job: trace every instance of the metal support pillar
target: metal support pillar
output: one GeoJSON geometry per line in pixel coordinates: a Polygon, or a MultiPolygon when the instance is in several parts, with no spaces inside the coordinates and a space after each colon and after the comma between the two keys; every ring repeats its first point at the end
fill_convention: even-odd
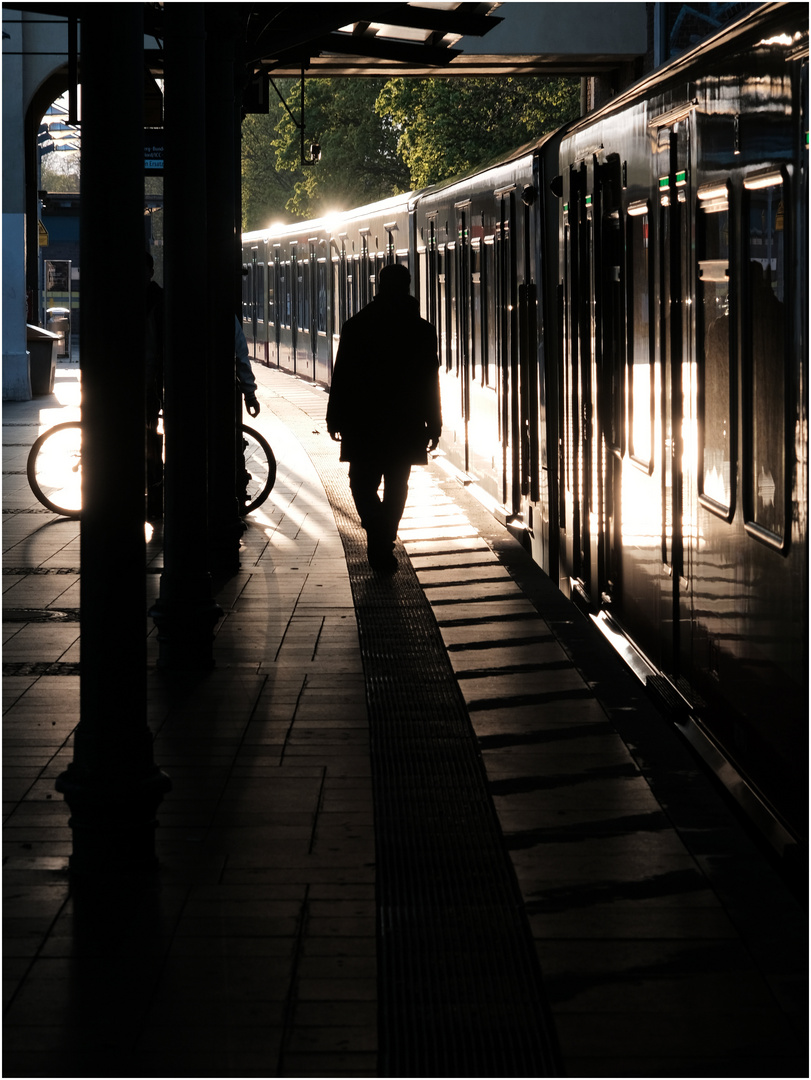
{"type": "Polygon", "coordinates": [[[242,449],[234,434],[241,417],[241,395],[234,404],[235,369],[234,318],[240,312],[241,296],[238,181],[240,120],[236,95],[236,57],[237,33],[242,19],[231,4],[206,4],[207,53],[206,57],[207,181],[208,185],[207,224],[209,294],[213,301],[210,309],[209,358],[209,548],[210,570],[215,579],[230,577],[239,570],[239,544],[243,529],[236,492],[237,452],[242,449]]]}
{"type": "Polygon", "coordinates": [[[55,783],[70,807],[73,834],[72,871],[80,875],[137,874],[155,867],[154,837],[156,809],[171,783],[155,766],[147,721],[145,608],[144,459],[144,303],[143,240],[143,16],[140,4],[87,6],[82,17],[82,210],[80,226],[82,334],[83,512],[81,526],[81,634],[80,721],[76,732],[73,762],[55,783]],[[118,139],[116,183],[109,182],[110,102],[115,102],[118,139]],[[113,274],[116,294],[127,298],[128,325],[123,332],[109,291],[113,274]],[[116,221],[116,259],[112,267],[106,223],[116,221]]]}
{"type": "Polygon", "coordinates": [[[159,599],[151,612],[159,633],[159,666],[166,671],[207,669],[213,666],[213,629],[222,612],[213,600],[207,548],[208,489],[207,472],[208,442],[207,371],[212,312],[221,300],[208,293],[206,75],[205,4],[170,3],[165,6],[165,259],[164,263],[165,305],[164,405],[165,451],[164,488],[164,564],[159,599]]]}

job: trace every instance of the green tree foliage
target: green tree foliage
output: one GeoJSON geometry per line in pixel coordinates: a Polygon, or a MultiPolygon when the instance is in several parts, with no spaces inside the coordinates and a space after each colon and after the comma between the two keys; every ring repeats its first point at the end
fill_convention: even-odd
{"type": "MultiPolygon", "coordinates": [[[[409,181],[408,171],[397,154],[398,136],[389,118],[375,111],[375,102],[384,84],[382,79],[341,78],[337,79],[308,79],[305,83],[305,131],[306,147],[313,140],[321,146],[322,156],[317,165],[301,168],[301,142],[299,130],[286,110],[276,125],[276,136],[273,141],[277,169],[304,174],[295,183],[294,192],[287,204],[288,210],[301,217],[311,217],[364,204],[407,190],[409,181]]],[[[287,95],[287,106],[297,122],[300,116],[300,86],[296,83],[287,95]]]]}
{"type": "Polygon", "coordinates": [[[293,194],[297,179],[301,178],[303,170],[291,172],[277,169],[273,142],[276,137],[276,127],[282,107],[279,102],[277,111],[271,101],[271,112],[267,114],[249,114],[242,123],[241,167],[242,189],[242,228],[247,231],[262,228],[275,221],[290,221],[292,216],[286,207],[293,194]]]}
{"type": "Polygon", "coordinates": [[[272,90],[269,115],[248,115],[242,126],[243,229],[259,229],[273,222],[318,216],[363,205],[414,188],[420,188],[478,168],[502,154],[535,139],[579,114],[579,79],[557,77],[542,78],[502,76],[493,78],[368,79],[364,78],[310,79],[305,80],[305,146],[318,141],[322,150],[321,160],[313,166],[301,166],[300,82],[292,78],[276,82],[287,109],[272,90]]]}
{"type": "Polygon", "coordinates": [[[408,166],[413,187],[417,188],[440,182],[479,167],[504,153],[536,139],[579,115],[579,80],[565,77],[523,77],[501,76],[486,78],[393,79],[387,82],[377,100],[376,109],[389,118],[399,133],[398,151],[408,166]]]}

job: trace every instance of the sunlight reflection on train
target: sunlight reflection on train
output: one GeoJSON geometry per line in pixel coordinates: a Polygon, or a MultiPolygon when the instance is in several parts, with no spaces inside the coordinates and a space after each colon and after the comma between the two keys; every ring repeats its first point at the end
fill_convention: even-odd
{"type": "Polygon", "coordinates": [[[497,436],[496,425],[492,416],[479,410],[475,417],[470,420],[468,429],[469,443],[476,459],[484,463],[488,469],[492,469],[494,463],[501,458],[501,445],[497,436]]]}
{"type": "MultiPolygon", "coordinates": [[[[657,463],[652,475],[648,475],[641,462],[637,466],[626,459],[622,482],[622,541],[643,548],[661,547],[663,538],[670,542],[673,535],[672,523],[662,521],[661,460],[657,463]]],[[[681,470],[684,499],[681,527],[683,537],[700,543],[702,539],[701,523],[692,516],[692,502],[687,493],[696,491],[698,464],[697,365],[693,363],[683,365],[684,418],[682,424],[682,447],[681,470]]],[[[727,469],[723,475],[716,470],[707,473],[704,480],[706,495],[724,505],[728,504],[729,477],[727,469]]],[[[654,425],[652,446],[662,446],[662,427],[660,413],[657,409],[654,425]]],[[[664,496],[669,502],[672,497],[670,471],[665,476],[664,496]]],[[[646,425],[642,425],[645,450],[650,444],[646,425]]],[[[659,381],[657,376],[655,391],[658,400],[659,381]]],[[[669,439],[663,452],[670,453],[669,439]]],[[[646,390],[642,400],[648,396],[646,390]]]]}

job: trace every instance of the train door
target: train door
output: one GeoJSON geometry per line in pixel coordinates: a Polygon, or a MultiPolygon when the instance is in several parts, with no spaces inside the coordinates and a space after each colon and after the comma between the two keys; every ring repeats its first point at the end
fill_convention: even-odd
{"type": "Polygon", "coordinates": [[[297,338],[297,346],[295,360],[295,373],[308,377],[312,377],[311,365],[312,355],[310,344],[310,292],[311,264],[308,250],[302,250],[297,265],[297,311],[296,316],[297,338]]]}
{"type": "Polygon", "coordinates": [[[242,263],[241,318],[243,329],[249,344],[251,344],[252,332],[250,324],[252,319],[251,304],[252,282],[253,267],[251,262],[247,261],[250,257],[249,252],[243,252],[243,263],[242,263]]]}
{"type": "Polygon", "coordinates": [[[299,302],[298,298],[300,283],[300,273],[297,248],[291,241],[291,251],[289,267],[290,311],[290,331],[292,371],[296,373],[297,368],[298,330],[299,302]]]}
{"type": "Polygon", "coordinates": [[[448,351],[450,337],[447,330],[447,295],[448,287],[446,271],[448,255],[445,246],[440,246],[437,251],[437,312],[436,327],[438,335],[439,356],[441,367],[445,370],[450,370],[448,351]]]}
{"type": "Polygon", "coordinates": [[[682,121],[659,129],[658,222],[659,243],[657,264],[659,303],[658,335],[659,401],[657,411],[660,418],[658,434],[660,459],[661,537],[660,616],[659,666],[670,675],[679,676],[681,654],[690,650],[683,631],[689,626],[689,599],[684,526],[686,503],[692,504],[692,494],[685,488],[684,429],[694,421],[691,415],[695,379],[691,351],[691,270],[692,264],[689,150],[689,126],[686,116],[682,121]]]}
{"type": "Polygon", "coordinates": [[[538,432],[540,408],[540,397],[538,383],[538,300],[535,283],[532,278],[530,202],[524,204],[523,215],[521,266],[518,271],[518,377],[521,388],[521,495],[531,502],[537,502],[539,497],[539,461],[540,449],[538,432]]]}
{"type": "Polygon", "coordinates": [[[566,270],[567,356],[565,370],[566,473],[567,496],[571,507],[566,562],[572,593],[591,605],[592,532],[590,516],[593,470],[592,454],[593,428],[592,410],[594,313],[592,271],[593,197],[588,191],[588,169],[584,163],[570,171],[569,201],[564,208],[566,220],[566,270]]]}
{"type": "Polygon", "coordinates": [[[596,225],[594,232],[593,282],[595,293],[596,330],[594,337],[596,384],[596,413],[599,448],[596,483],[599,532],[597,547],[597,575],[595,603],[610,605],[620,589],[622,534],[622,460],[624,449],[625,344],[623,251],[624,241],[620,212],[622,169],[618,155],[610,155],[605,164],[597,165],[595,170],[594,213],[596,225]]]}
{"type": "Polygon", "coordinates": [[[317,241],[309,240],[309,246],[308,305],[307,303],[308,326],[310,337],[310,359],[312,367],[311,376],[315,381],[317,374],[318,328],[319,294],[318,284],[319,278],[317,251],[317,241]]]}
{"type": "Polygon", "coordinates": [[[429,232],[426,249],[426,259],[427,263],[426,274],[426,318],[436,328],[439,337],[438,295],[439,281],[437,241],[437,228],[436,215],[428,218],[428,228],[429,232]]]}
{"type": "Polygon", "coordinates": [[[358,278],[358,311],[366,306],[372,299],[371,291],[369,239],[370,231],[368,227],[360,228],[361,238],[361,250],[359,263],[357,268],[358,278]]]}
{"type": "Polygon", "coordinates": [[[257,358],[259,334],[257,291],[259,271],[262,265],[261,255],[257,246],[252,246],[251,253],[250,272],[248,276],[248,287],[249,293],[248,297],[247,314],[250,321],[250,327],[246,329],[250,353],[252,357],[257,358]]]}
{"type": "Polygon", "coordinates": [[[538,300],[536,284],[533,280],[532,238],[533,234],[532,208],[535,202],[535,187],[526,187],[522,193],[522,226],[518,297],[521,456],[521,493],[527,508],[527,526],[533,531],[543,531],[542,515],[536,520],[534,509],[540,501],[540,463],[541,457],[540,434],[541,396],[539,381],[540,374],[538,344],[537,310],[538,300]]]}
{"type": "Polygon", "coordinates": [[[464,470],[467,475],[471,470],[470,439],[469,429],[471,410],[470,302],[469,222],[470,200],[456,206],[457,224],[457,241],[455,249],[457,296],[456,317],[457,370],[460,393],[460,403],[464,436],[464,470]]]}
{"type": "Polygon", "coordinates": [[[495,262],[496,318],[495,337],[498,374],[498,397],[500,405],[499,429],[502,457],[501,499],[509,519],[519,512],[521,503],[520,480],[520,436],[517,321],[518,311],[514,240],[515,188],[511,188],[496,191],[497,209],[495,228],[495,262]]]}
{"type": "Polygon", "coordinates": [[[273,316],[274,330],[271,340],[269,362],[277,366],[280,362],[279,353],[281,337],[281,328],[283,320],[283,302],[282,289],[283,277],[281,261],[281,251],[279,245],[274,245],[273,272],[273,316]]]}
{"type": "Polygon", "coordinates": [[[331,340],[329,332],[329,295],[332,278],[329,257],[329,247],[322,244],[323,254],[315,262],[314,293],[314,376],[319,382],[328,382],[331,371],[331,340]]]}
{"type": "Polygon", "coordinates": [[[254,355],[258,362],[267,362],[267,351],[268,327],[266,309],[267,296],[266,273],[266,267],[261,253],[255,265],[254,284],[254,322],[256,341],[255,351],[254,355]]]}

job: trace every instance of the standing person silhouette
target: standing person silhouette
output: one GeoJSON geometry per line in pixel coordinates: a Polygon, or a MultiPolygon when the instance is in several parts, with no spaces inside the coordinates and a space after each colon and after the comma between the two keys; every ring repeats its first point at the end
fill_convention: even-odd
{"type": "Polygon", "coordinates": [[[159,430],[159,420],[163,403],[164,317],[164,291],[154,280],[154,258],[149,252],[145,252],[146,323],[145,336],[146,452],[147,520],[159,521],[163,515],[163,481],[162,436],[159,430]]]}
{"type": "Polygon", "coordinates": [[[235,315],[235,340],[236,372],[239,389],[243,395],[246,409],[251,417],[257,416],[261,410],[256,395],[257,385],[250,361],[247,341],[238,317],[235,315]]]}
{"type": "Polygon", "coordinates": [[[418,303],[409,293],[411,278],[407,268],[394,263],[380,270],[377,297],[344,325],[335,364],[326,419],[330,436],[341,443],[341,460],[349,462],[350,489],[367,537],[367,556],[373,569],[390,574],[398,569],[393,545],[406,502],[411,465],[427,463],[427,451],[437,447],[442,427],[438,371],[437,336],[433,325],[420,317],[418,303]],[[384,487],[382,500],[377,493],[382,479],[384,487]]]}

